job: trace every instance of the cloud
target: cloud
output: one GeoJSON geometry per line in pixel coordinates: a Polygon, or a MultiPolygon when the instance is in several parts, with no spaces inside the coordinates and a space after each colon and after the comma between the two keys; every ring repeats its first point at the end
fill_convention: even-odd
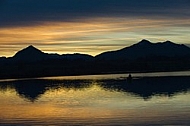
{"type": "Polygon", "coordinates": [[[14,26],[29,25],[35,25],[40,24],[43,22],[52,22],[61,21],[65,22],[70,21],[83,21],[89,18],[106,17],[123,17],[156,18],[174,18],[172,19],[181,18],[190,18],[190,9],[189,11],[190,1],[188,0],[0,0],[0,8],[1,6],[0,13],[1,17],[0,18],[0,27],[14,26]]]}
{"type": "Polygon", "coordinates": [[[190,43],[189,39],[189,32],[190,20],[179,20],[149,19],[142,19],[134,18],[136,19],[114,18],[93,18],[83,21],[85,22],[46,22],[40,25],[34,26],[24,26],[16,27],[0,28],[0,43],[1,55],[11,56],[19,50],[31,44],[42,50],[42,51],[62,54],[65,53],[77,53],[75,52],[83,53],[87,53],[92,55],[96,55],[104,51],[120,49],[124,47],[129,46],[143,39],[148,39],[153,42],[169,40],[176,42],[185,43],[190,43]]]}

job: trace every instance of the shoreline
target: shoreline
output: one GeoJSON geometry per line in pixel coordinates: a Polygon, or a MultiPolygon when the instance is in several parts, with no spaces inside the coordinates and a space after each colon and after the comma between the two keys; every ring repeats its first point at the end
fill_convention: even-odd
{"type": "Polygon", "coordinates": [[[0,82],[9,81],[23,80],[40,79],[64,79],[62,80],[69,79],[67,80],[74,79],[89,79],[87,80],[94,79],[123,79],[127,79],[128,75],[131,74],[132,74],[133,79],[151,78],[161,78],[168,77],[166,78],[179,77],[190,77],[190,71],[164,71],[166,72],[161,71],[159,72],[136,72],[116,73],[106,73],[98,74],[76,75],[64,75],[56,76],[35,77],[11,78],[0,78],[0,82]]]}

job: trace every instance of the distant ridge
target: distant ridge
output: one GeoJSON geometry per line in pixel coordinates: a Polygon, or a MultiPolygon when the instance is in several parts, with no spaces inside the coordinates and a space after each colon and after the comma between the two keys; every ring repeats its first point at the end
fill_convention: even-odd
{"type": "Polygon", "coordinates": [[[173,42],[169,41],[154,43],[144,39],[139,42],[128,47],[123,48],[119,50],[105,52],[93,57],[93,56],[86,54],[74,53],[76,54],[63,54],[61,55],[56,53],[52,54],[45,53],[35,47],[31,45],[19,51],[12,57],[7,58],[5,57],[0,57],[0,78],[22,78],[37,77],[56,76],[79,75],[95,74],[114,73],[142,72],[159,71],[167,71],[190,70],[190,48],[185,45],[181,44],[177,44],[173,42]]]}
{"type": "Polygon", "coordinates": [[[73,54],[65,54],[61,55],[57,54],[56,53],[52,54],[45,53],[35,47],[31,45],[17,52],[13,57],[14,60],[17,61],[38,61],[42,60],[55,59],[81,59],[79,58],[84,59],[91,58],[92,56],[85,54],[81,54],[77,53],[73,54]]]}
{"type": "Polygon", "coordinates": [[[31,45],[17,52],[13,57],[15,60],[18,60],[31,61],[36,60],[34,61],[44,59],[47,57],[47,54],[46,54],[40,50],[31,45]]]}
{"type": "Polygon", "coordinates": [[[128,60],[134,59],[147,57],[160,56],[168,57],[181,56],[185,56],[190,55],[190,48],[182,44],[176,44],[170,41],[154,43],[151,43],[150,41],[143,39],[143,40],[131,46],[123,48],[124,49],[114,51],[106,52],[105,52],[101,54],[96,56],[97,58],[102,59],[112,60],[123,59],[130,59],[128,60]]]}
{"type": "MultiPolygon", "coordinates": [[[[139,42],[130,46],[119,50],[113,51],[104,52],[100,54],[95,56],[95,58],[102,59],[113,59],[113,60],[121,58],[126,59],[135,59],[143,57],[156,56],[165,56],[170,57],[179,56],[183,56],[190,55],[190,48],[182,44],[177,44],[173,42],[169,41],[154,43],[151,42],[145,39],[144,39],[139,42]]],[[[92,58],[93,56],[86,54],[74,53],[76,54],[64,54],[60,55],[55,53],[53,54],[51,54],[45,53],[38,49],[32,45],[29,46],[17,52],[13,57],[13,58],[21,60],[42,60],[51,58],[69,58],[73,59],[80,58],[92,58]]]]}
{"type": "Polygon", "coordinates": [[[149,41],[145,39],[142,40],[136,44],[133,45],[141,45],[141,46],[153,44],[154,43],[152,43],[149,41]]]}
{"type": "Polygon", "coordinates": [[[29,46],[17,52],[14,56],[14,57],[26,55],[32,56],[38,54],[36,55],[40,54],[44,54],[42,51],[36,48],[32,45],[29,46]]]}

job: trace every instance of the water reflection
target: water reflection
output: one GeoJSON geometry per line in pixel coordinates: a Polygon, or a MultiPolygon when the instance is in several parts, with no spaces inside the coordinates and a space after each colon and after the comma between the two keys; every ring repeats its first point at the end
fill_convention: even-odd
{"type": "Polygon", "coordinates": [[[46,91],[51,90],[58,90],[59,88],[76,89],[87,88],[90,84],[89,82],[81,80],[69,80],[71,81],[65,80],[52,80],[36,79],[33,79],[29,80],[18,80],[10,82],[0,82],[0,89],[1,91],[5,91],[10,89],[14,89],[21,98],[24,98],[32,102],[33,102],[39,99],[46,91]]]}
{"type": "Polygon", "coordinates": [[[156,95],[168,96],[169,97],[173,96],[178,93],[182,93],[180,92],[186,93],[189,89],[190,91],[190,78],[188,77],[148,77],[144,78],[141,78],[133,80],[131,83],[128,83],[124,80],[114,80],[116,81],[109,80],[105,80],[103,84],[101,86],[105,88],[106,89],[118,90],[119,91],[128,92],[139,96],[145,99],[148,99],[156,95]]]}
{"type": "Polygon", "coordinates": [[[115,77],[117,78],[95,79],[45,79],[40,79],[20,80],[0,82],[0,125],[74,125],[150,125],[173,125],[177,124],[182,125],[190,125],[190,101],[188,100],[190,96],[190,77],[159,77],[139,78],[133,79],[131,83],[127,82],[126,78],[115,77]]]}
{"type": "Polygon", "coordinates": [[[50,90],[58,90],[61,88],[67,89],[68,90],[72,89],[73,90],[80,90],[91,87],[91,86],[96,85],[106,90],[118,92],[126,92],[137,96],[147,100],[156,95],[162,95],[169,97],[173,96],[178,93],[184,93],[190,90],[190,78],[188,77],[149,77],[145,78],[141,78],[135,79],[132,82],[128,83],[125,78],[116,79],[90,80],[60,80],[42,79],[20,80],[8,82],[0,82],[0,91],[5,91],[11,89],[15,89],[15,90],[20,97],[28,100],[32,102],[36,101],[46,92],[50,90]]]}

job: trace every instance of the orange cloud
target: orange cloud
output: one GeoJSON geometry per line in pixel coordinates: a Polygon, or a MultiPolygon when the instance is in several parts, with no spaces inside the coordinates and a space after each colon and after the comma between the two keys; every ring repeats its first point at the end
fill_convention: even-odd
{"type": "Polygon", "coordinates": [[[36,25],[37,26],[29,26],[1,28],[0,31],[0,50],[1,55],[9,56],[13,55],[19,50],[29,45],[33,45],[37,47],[46,52],[63,53],[73,53],[77,52],[82,53],[88,53],[92,55],[95,55],[108,50],[113,50],[121,48],[125,46],[129,46],[133,43],[145,38],[154,41],[171,39],[175,41],[180,42],[179,41],[188,43],[189,42],[187,33],[183,31],[190,31],[189,27],[190,25],[189,20],[170,20],[142,19],[112,18],[95,18],[93,19],[86,19],[85,21],[75,22],[48,22],[36,25]]]}

